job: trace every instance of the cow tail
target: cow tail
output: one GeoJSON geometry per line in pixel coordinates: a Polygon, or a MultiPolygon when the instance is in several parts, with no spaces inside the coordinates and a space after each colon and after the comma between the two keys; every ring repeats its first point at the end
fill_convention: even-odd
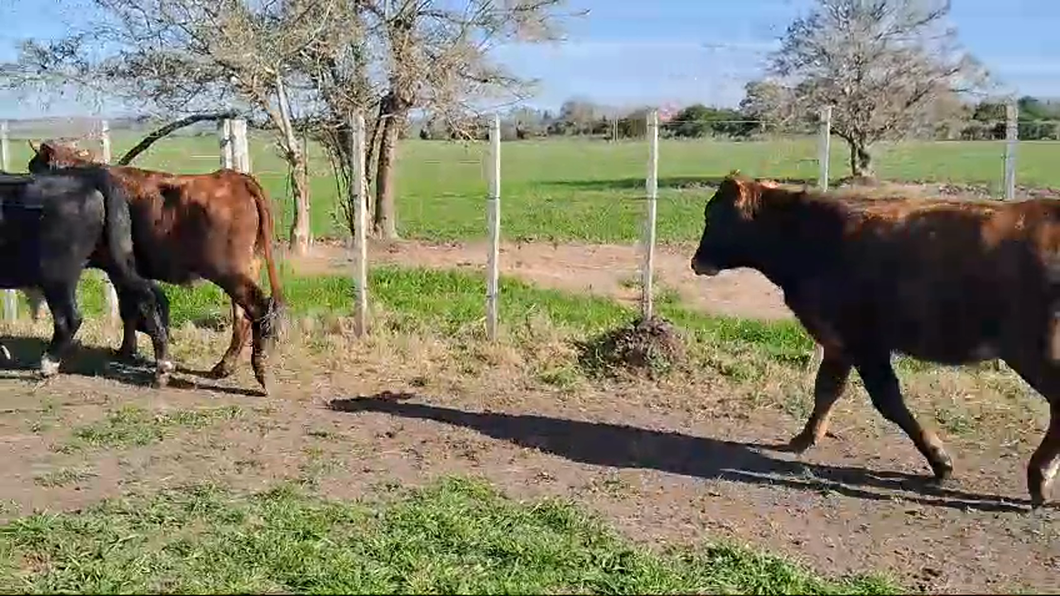
{"type": "Polygon", "coordinates": [[[115,267],[119,269],[123,279],[128,280],[141,279],[135,267],[135,260],[132,242],[132,226],[130,210],[126,194],[110,172],[103,168],[95,168],[95,189],[103,195],[105,216],[104,223],[105,240],[115,267]]]}
{"type": "Polygon", "coordinates": [[[274,223],[271,212],[271,205],[262,187],[253,176],[243,174],[248,188],[254,199],[258,213],[259,221],[257,244],[262,251],[266,265],[271,295],[272,309],[279,309],[284,305],[284,299],[282,289],[272,251],[272,237],[274,229],[274,223]]]}

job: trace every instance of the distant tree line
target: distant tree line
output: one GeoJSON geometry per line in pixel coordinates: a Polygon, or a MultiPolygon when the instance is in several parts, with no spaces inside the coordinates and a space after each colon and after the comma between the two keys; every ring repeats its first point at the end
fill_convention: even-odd
{"type": "MultiPolygon", "coordinates": [[[[605,140],[641,139],[646,133],[646,121],[650,108],[642,107],[630,110],[618,110],[583,99],[569,99],[557,110],[517,108],[502,116],[501,123],[502,141],[557,137],[590,137],[605,140]]],[[[807,114],[800,127],[786,122],[783,129],[768,121],[756,107],[759,102],[757,95],[766,92],[764,83],[752,82],[747,85],[748,94],[737,108],[717,107],[696,103],[660,117],[660,136],[664,138],[704,138],[751,139],[768,132],[813,133],[816,126],[817,114],[807,114]]],[[[934,121],[928,121],[910,131],[909,136],[920,139],[949,140],[1002,140],[1006,133],[1006,104],[992,99],[968,103],[956,101],[934,121]]],[[[1060,140],[1060,101],[1025,96],[1018,99],[1018,137],[1023,140],[1060,140]]],[[[412,119],[404,136],[427,140],[481,140],[487,137],[487,125],[484,119],[470,116],[456,123],[427,119],[412,119]]]]}

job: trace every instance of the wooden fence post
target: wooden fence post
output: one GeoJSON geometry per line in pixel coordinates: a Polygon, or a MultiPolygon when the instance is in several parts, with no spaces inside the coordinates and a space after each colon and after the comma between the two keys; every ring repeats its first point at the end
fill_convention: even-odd
{"type": "Polygon", "coordinates": [[[366,203],[365,166],[366,141],[365,136],[365,124],[363,115],[359,112],[354,115],[351,130],[352,139],[351,166],[352,179],[350,181],[348,191],[351,195],[355,209],[354,249],[355,281],[356,298],[355,303],[355,332],[358,337],[363,337],[367,332],[367,239],[366,228],[368,224],[366,203]]]}
{"type": "Polygon", "coordinates": [[[1018,143],[1018,105],[1014,99],[1008,102],[1006,106],[1006,140],[1005,165],[1004,171],[1005,199],[1012,202],[1015,198],[1016,174],[1016,154],[1018,143]]]}
{"type": "MultiPolygon", "coordinates": [[[[109,321],[112,324],[116,324],[120,319],[119,302],[115,287],[108,276],[104,276],[104,284],[109,321]]],[[[100,120],[100,129],[101,161],[106,164],[110,164],[112,159],[109,124],[107,120],[100,120]]]]}
{"type": "Polygon", "coordinates": [[[653,284],[658,190],[659,136],[658,110],[653,109],[648,115],[647,130],[649,145],[648,168],[646,180],[646,216],[643,234],[643,240],[642,287],[641,313],[643,320],[650,320],[654,314],[653,307],[653,284]]]}
{"type": "Polygon", "coordinates": [[[231,135],[232,139],[231,144],[233,148],[233,160],[235,169],[247,174],[251,173],[251,168],[246,119],[238,118],[231,121],[231,135]]]}
{"type": "Polygon", "coordinates": [[[489,153],[487,211],[488,242],[486,291],[486,333],[489,341],[496,341],[498,332],[499,266],[500,221],[501,147],[501,135],[499,115],[494,114],[489,123],[488,136],[490,146],[489,153]]]}
{"type": "Polygon", "coordinates": [[[821,109],[820,120],[820,135],[818,147],[819,179],[819,187],[821,191],[827,191],[829,187],[830,145],[832,110],[832,106],[826,106],[821,109]]]}
{"type": "MultiPolygon", "coordinates": [[[[10,171],[10,158],[9,125],[7,120],[0,122],[0,167],[5,172],[10,171]]],[[[4,319],[9,322],[15,321],[18,315],[17,308],[17,291],[13,289],[4,290],[3,303],[3,309],[4,319]]]]}
{"type": "Polygon", "coordinates": [[[218,129],[220,156],[220,167],[224,169],[234,169],[235,165],[234,152],[232,140],[232,120],[227,118],[218,122],[218,129]]]}

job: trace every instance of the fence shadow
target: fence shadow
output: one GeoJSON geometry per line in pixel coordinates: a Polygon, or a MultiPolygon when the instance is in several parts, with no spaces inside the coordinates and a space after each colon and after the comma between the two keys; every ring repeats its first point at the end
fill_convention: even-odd
{"type": "Polygon", "coordinates": [[[620,468],[643,468],[707,479],[718,479],[755,485],[775,485],[814,492],[831,491],[853,498],[876,501],[891,501],[895,494],[865,489],[903,492],[903,499],[925,505],[993,512],[1026,511],[1027,500],[1003,498],[995,495],[981,495],[930,485],[926,477],[894,472],[873,472],[863,467],[827,465],[774,458],[762,452],[776,449],[773,445],[746,443],[644,429],[625,425],[580,421],[537,415],[488,412],[470,412],[422,403],[408,403],[414,394],[385,392],[374,396],[331,400],[327,406],[331,410],[350,413],[375,412],[406,418],[425,419],[471,429],[490,437],[550,453],[575,462],[620,468]]]}
{"type": "MultiPolygon", "coordinates": [[[[625,178],[600,180],[561,180],[544,182],[543,185],[571,190],[594,191],[606,191],[644,189],[645,185],[645,177],[629,177],[625,178]]],[[[686,176],[682,177],[663,177],[658,180],[659,189],[683,189],[716,188],[726,176],[686,176]]],[[[766,178],[782,184],[816,186],[817,179],[799,178],[766,178]]]]}

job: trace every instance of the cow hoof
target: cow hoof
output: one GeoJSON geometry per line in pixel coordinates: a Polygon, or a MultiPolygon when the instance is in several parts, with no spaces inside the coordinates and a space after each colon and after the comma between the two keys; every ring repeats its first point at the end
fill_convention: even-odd
{"type": "Polygon", "coordinates": [[[814,445],[815,441],[812,437],[808,437],[802,434],[799,434],[792,438],[786,445],[784,450],[796,454],[802,454],[814,445]]]}
{"type": "Polygon", "coordinates": [[[938,486],[945,484],[952,476],[953,470],[953,464],[947,459],[930,464],[931,465],[934,476],[933,475],[932,483],[938,486]]]}
{"type": "Polygon", "coordinates": [[[231,375],[233,372],[232,368],[223,361],[215,365],[209,372],[210,377],[217,379],[224,379],[231,375]]]}
{"type": "Polygon", "coordinates": [[[138,359],[138,355],[136,351],[122,348],[113,351],[113,357],[118,361],[129,363],[135,363],[138,359]]]}
{"type": "Polygon", "coordinates": [[[41,359],[40,367],[39,371],[42,377],[47,378],[51,377],[58,373],[60,365],[60,362],[52,360],[46,353],[41,359]]]}
{"type": "Polygon", "coordinates": [[[167,386],[170,380],[171,373],[175,370],[175,366],[173,362],[169,360],[164,360],[157,363],[155,375],[155,385],[160,388],[167,386]]]}

